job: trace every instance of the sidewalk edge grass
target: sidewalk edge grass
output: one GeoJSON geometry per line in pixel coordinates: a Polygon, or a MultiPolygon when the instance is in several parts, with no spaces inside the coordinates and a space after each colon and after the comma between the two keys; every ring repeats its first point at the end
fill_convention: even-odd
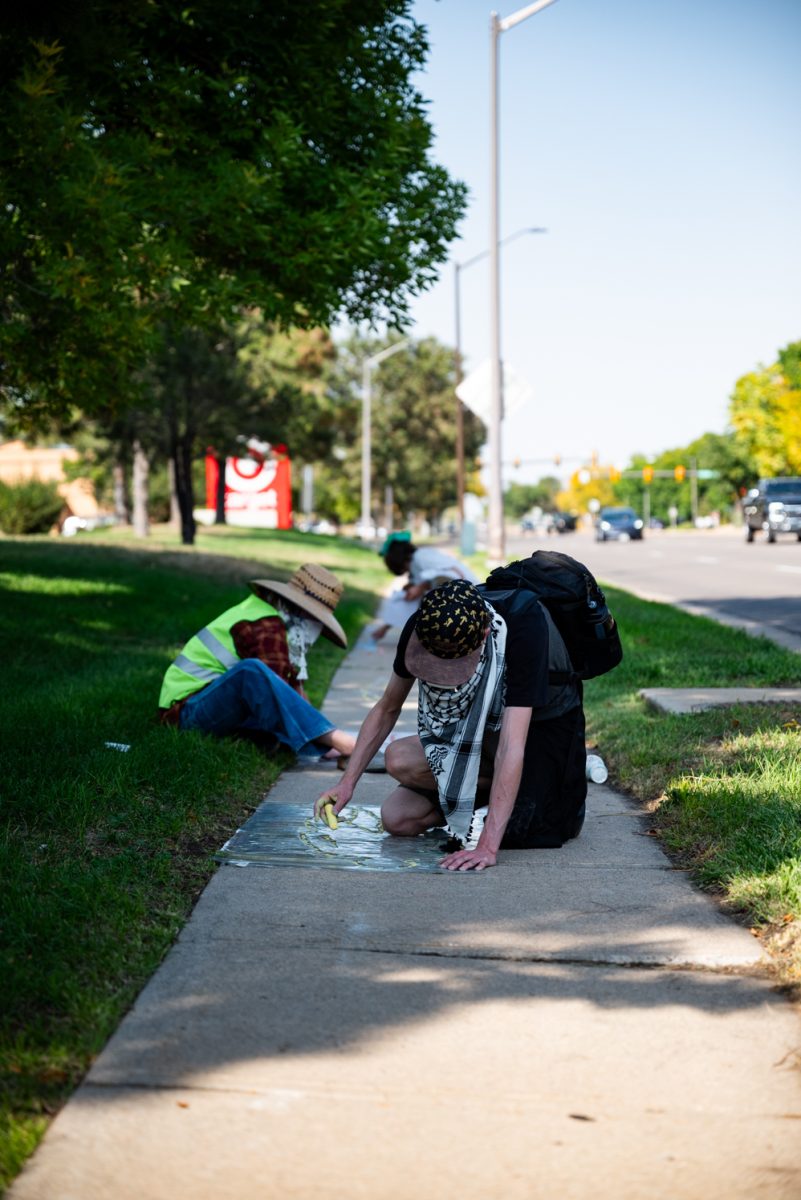
{"type": "MultiPolygon", "coordinates": [[[[250,743],[214,740],[159,727],[154,716],[161,675],[182,642],[215,613],[240,600],[250,577],[286,578],[304,561],[319,561],[340,575],[347,590],[336,613],[352,642],[369,618],[386,570],[370,550],[330,539],[250,532],[204,539],[192,550],[33,538],[0,540],[0,641],[5,685],[0,694],[2,753],[0,851],[0,1124],[0,1193],[16,1174],[175,939],[216,867],[211,856],[249,815],[292,756],[265,757],[250,743]],[[131,744],[128,753],[105,748],[105,741],[131,744]]],[[[311,700],[320,705],[344,653],[324,638],[312,650],[311,700]]]]}
{"type": "Polygon", "coordinates": [[[625,662],[613,673],[585,685],[589,743],[595,741],[610,768],[610,783],[642,803],[651,814],[652,828],[675,863],[689,870],[695,882],[718,899],[726,911],[749,925],[772,957],[777,977],[801,998],[801,710],[790,704],[742,704],[685,715],[658,714],[637,695],[645,687],[799,686],[801,657],[766,640],[608,587],[606,595],[623,631],[625,662]]]}

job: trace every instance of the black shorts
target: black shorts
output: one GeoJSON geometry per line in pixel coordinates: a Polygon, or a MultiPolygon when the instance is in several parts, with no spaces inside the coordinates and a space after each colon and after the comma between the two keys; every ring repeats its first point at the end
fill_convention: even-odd
{"type": "MultiPolygon", "coordinates": [[[[518,795],[500,848],[557,848],[580,833],[584,821],[587,790],[586,765],[585,721],[583,708],[580,704],[561,716],[550,720],[530,723],[525,749],[523,771],[518,795]]],[[[482,749],[479,777],[484,781],[491,777],[498,735],[487,738],[482,749]]],[[[474,807],[479,808],[488,806],[490,785],[479,784],[474,807]]],[[[440,805],[437,789],[414,789],[434,804],[440,805]]],[[[447,822],[443,814],[442,825],[447,822]]]]}
{"type": "Polygon", "coordinates": [[[580,704],[563,715],[551,720],[531,723],[526,743],[523,772],[516,802],[501,844],[502,848],[555,848],[578,835],[583,825],[587,791],[584,707],[580,704]]]}

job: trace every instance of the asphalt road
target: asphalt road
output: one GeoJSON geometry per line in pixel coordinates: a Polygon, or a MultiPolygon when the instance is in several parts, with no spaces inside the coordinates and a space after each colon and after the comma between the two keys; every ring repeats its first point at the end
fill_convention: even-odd
{"type": "Polygon", "coordinates": [[[762,537],[748,546],[741,531],[728,528],[720,530],[678,531],[650,531],[642,541],[596,543],[590,534],[583,532],[561,535],[507,533],[507,559],[525,557],[537,548],[549,548],[567,553],[585,563],[600,581],[623,588],[643,598],[662,601],[764,635],[792,649],[801,651],[801,542],[787,534],[770,546],[762,537]]]}

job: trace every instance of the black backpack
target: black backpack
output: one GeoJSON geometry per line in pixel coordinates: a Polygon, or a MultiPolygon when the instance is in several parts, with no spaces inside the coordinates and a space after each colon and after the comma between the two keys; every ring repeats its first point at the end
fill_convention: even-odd
{"type": "Polygon", "coordinates": [[[537,550],[528,558],[494,569],[483,584],[488,591],[525,589],[534,593],[548,611],[564,641],[577,678],[585,680],[605,674],[621,663],[623,652],[617,625],[606,604],[604,593],[591,573],[584,565],[567,555],[550,550],[537,550]]]}

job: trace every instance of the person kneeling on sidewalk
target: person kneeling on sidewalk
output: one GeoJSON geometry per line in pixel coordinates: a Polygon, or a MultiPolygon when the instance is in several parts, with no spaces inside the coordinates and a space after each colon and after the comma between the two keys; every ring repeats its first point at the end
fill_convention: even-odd
{"type": "Polygon", "coordinates": [[[220,736],[237,735],[268,745],[283,744],[297,753],[327,752],[332,758],[352,753],[355,737],[335,727],[307,700],[302,682],[308,678],[306,655],[320,633],[342,648],[347,648],[347,637],[333,613],[344,588],[336,576],[319,565],[305,564],[287,582],[261,579],[249,582],[253,594],[221,614],[188,641],[164,676],[159,700],[160,720],[165,724],[220,736]]]}
{"type": "Polygon", "coordinates": [[[408,530],[389,534],[379,552],[389,570],[396,576],[408,575],[407,583],[383,600],[376,616],[376,623],[369,636],[376,642],[380,641],[393,626],[402,628],[419,606],[420,599],[429,589],[454,579],[465,579],[476,584],[479,580],[466,565],[437,547],[426,546],[419,548],[413,544],[408,530]]]}
{"type": "Polygon", "coordinates": [[[574,676],[565,644],[545,608],[529,590],[496,590],[456,580],[428,592],[402,631],[390,679],[382,697],[365,719],[341,782],[318,798],[314,810],[318,816],[325,801],[333,798],[335,814],[347,805],[366,764],[394,726],[415,680],[419,683],[418,736],[396,739],[386,749],[386,769],[399,785],[381,807],[384,829],[395,836],[414,836],[445,824],[451,839],[441,865],[452,870],[482,869],[495,865],[500,848],[559,847],[582,830],[587,792],[585,734],[581,684],[574,676]],[[488,806],[478,841],[469,835],[477,812],[488,806]]]}

